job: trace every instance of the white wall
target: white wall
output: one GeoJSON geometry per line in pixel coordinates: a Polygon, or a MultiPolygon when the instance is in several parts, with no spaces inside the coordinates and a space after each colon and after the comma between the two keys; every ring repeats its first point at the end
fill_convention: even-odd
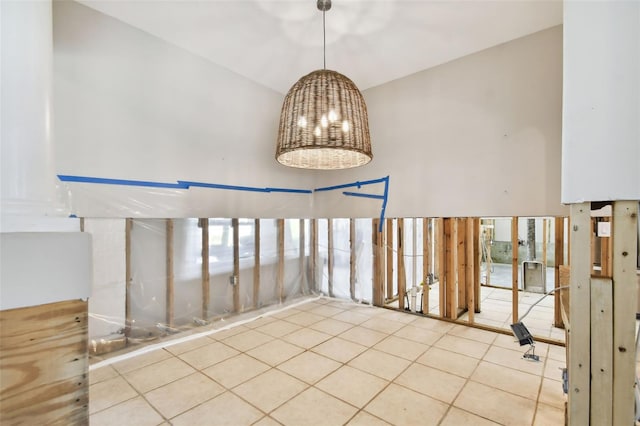
{"type": "Polygon", "coordinates": [[[640,1],[564,1],[564,81],[562,201],[566,203],[613,200],[640,200],[640,1]]]}
{"type": "MultiPolygon", "coordinates": [[[[319,187],[391,176],[387,216],[466,216],[557,215],[566,213],[560,202],[560,156],[562,31],[559,26],[366,91],[375,158],[371,164],[358,169],[335,172],[303,171],[279,166],[273,158],[277,126],[283,96],[114,19],[73,2],[54,3],[54,67],[57,155],[57,171],[61,174],[169,182],[190,180],[232,185],[311,189],[319,187]]],[[[156,189],[88,184],[70,184],[74,213],[84,217],[379,217],[382,201],[344,196],[340,191],[307,195],[241,192],[210,189],[156,189]]],[[[382,195],[384,184],[362,188],[362,192],[382,195]]]]}

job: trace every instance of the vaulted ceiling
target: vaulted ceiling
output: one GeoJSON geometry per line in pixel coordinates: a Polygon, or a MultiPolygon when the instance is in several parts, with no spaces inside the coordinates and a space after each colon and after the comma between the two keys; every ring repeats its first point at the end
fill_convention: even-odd
{"type": "MultiPolygon", "coordinates": [[[[363,90],[433,67],[470,54],[562,23],[562,0],[439,0],[333,0],[331,10],[326,13],[326,66],[347,75],[363,90]]],[[[300,76],[323,67],[323,46],[322,15],[314,0],[81,0],[82,3],[281,93],[285,93],[300,76]]]]}

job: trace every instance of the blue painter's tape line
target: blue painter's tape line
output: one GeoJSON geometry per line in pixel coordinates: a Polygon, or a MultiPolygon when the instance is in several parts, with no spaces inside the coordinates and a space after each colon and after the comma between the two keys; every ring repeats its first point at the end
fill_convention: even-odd
{"type": "Polygon", "coordinates": [[[382,179],[384,180],[385,184],[384,195],[380,218],[379,228],[379,232],[382,232],[384,219],[385,219],[386,208],[388,199],[389,181],[389,175],[382,179]]]}
{"type": "Polygon", "coordinates": [[[348,192],[346,191],[342,194],[349,196],[361,197],[366,198],[371,198],[375,199],[384,200],[384,195],[368,194],[359,193],[353,192],[348,192]]]}
{"type": "Polygon", "coordinates": [[[150,187],[163,188],[171,188],[186,189],[187,187],[180,183],[169,183],[146,181],[101,178],[80,176],[58,175],[59,179],[64,182],[73,182],[99,184],[120,185],[129,186],[150,187]]]}
{"type": "Polygon", "coordinates": [[[297,189],[277,188],[273,188],[267,187],[269,188],[265,188],[267,192],[275,192],[292,193],[311,194],[314,192],[310,190],[297,189]]]}
{"type": "Polygon", "coordinates": [[[229,185],[208,183],[187,181],[178,181],[179,183],[184,184],[187,188],[194,187],[211,188],[216,189],[237,190],[257,192],[269,192],[264,188],[229,185]]]}
{"type": "Polygon", "coordinates": [[[352,183],[345,184],[333,186],[320,188],[313,190],[317,192],[323,191],[327,191],[347,188],[352,187],[356,187],[360,188],[361,186],[385,182],[386,178],[382,178],[378,179],[375,179],[361,182],[357,181],[352,183]]]}

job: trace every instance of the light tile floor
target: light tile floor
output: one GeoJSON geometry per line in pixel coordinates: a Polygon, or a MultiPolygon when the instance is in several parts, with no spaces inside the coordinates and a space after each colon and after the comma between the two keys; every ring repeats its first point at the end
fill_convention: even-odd
{"type": "Polygon", "coordinates": [[[343,425],[492,425],[564,425],[564,397],[560,369],[564,364],[564,348],[540,343],[536,346],[542,360],[537,363],[522,359],[523,350],[512,337],[382,308],[376,308],[328,298],[319,298],[231,328],[94,369],[90,373],[90,420],[92,425],[343,425]]]}

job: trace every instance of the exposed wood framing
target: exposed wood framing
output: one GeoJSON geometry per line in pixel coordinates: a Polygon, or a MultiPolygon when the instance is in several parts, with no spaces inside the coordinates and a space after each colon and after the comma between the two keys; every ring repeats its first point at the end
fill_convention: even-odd
{"type": "Polygon", "coordinates": [[[253,282],[253,308],[259,308],[260,306],[259,298],[260,292],[260,278],[261,266],[260,259],[261,255],[260,250],[260,245],[261,241],[260,236],[260,219],[254,219],[254,259],[253,282]]]}
{"type": "Polygon", "coordinates": [[[474,240],[475,242],[474,233],[474,224],[475,220],[472,218],[466,218],[466,234],[465,247],[466,251],[465,255],[466,261],[466,277],[465,281],[467,286],[466,297],[466,305],[468,312],[468,321],[473,324],[474,320],[475,306],[475,291],[476,287],[475,278],[475,261],[474,240]]]}
{"type": "Polygon", "coordinates": [[[386,226],[386,241],[385,245],[386,249],[386,299],[390,301],[394,296],[394,269],[393,267],[394,263],[393,226],[393,218],[389,218],[385,220],[386,226]]]}
{"type": "Polygon", "coordinates": [[[571,269],[570,276],[570,287],[569,362],[568,424],[572,426],[589,425],[590,401],[590,285],[591,262],[590,246],[591,238],[590,203],[571,204],[571,224],[570,239],[571,243],[570,262],[571,269]]]}
{"type": "Polygon", "coordinates": [[[614,308],[613,319],[613,375],[613,425],[626,425],[634,423],[634,385],[636,374],[636,366],[635,359],[636,353],[635,332],[637,305],[637,280],[636,276],[638,201],[615,201],[613,205],[612,225],[613,247],[613,304],[614,308]]]}
{"type": "Polygon", "coordinates": [[[460,311],[466,309],[467,297],[467,280],[466,271],[467,267],[466,262],[466,225],[467,221],[466,218],[456,218],[457,235],[456,242],[456,254],[457,260],[456,264],[457,278],[457,307],[456,318],[460,311]]]}
{"type": "Polygon", "coordinates": [[[350,267],[350,296],[352,300],[356,301],[356,260],[357,262],[356,255],[357,245],[358,243],[356,239],[356,219],[351,218],[349,223],[350,227],[350,267]]]}
{"type": "MultiPolygon", "coordinates": [[[[554,245],[554,284],[555,288],[561,287],[560,272],[560,268],[564,263],[564,217],[557,217],[555,220],[554,245]]],[[[564,327],[561,309],[561,302],[560,302],[563,290],[554,292],[554,327],[564,327]]]]}
{"type": "Polygon", "coordinates": [[[208,313],[208,309],[210,301],[210,282],[209,259],[209,218],[200,218],[201,235],[202,257],[202,313],[201,311],[202,319],[207,320],[209,315],[208,313]]]}
{"type": "Polygon", "coordinates": [[[613,343],[613,308],[612,279],[593,277],[591,281],[591,362],[591,395],[590,420],[592,425],[612,425],[612,419],[613,355],[612,347],[613,343]]]}
{"type": "Polygon", "coordinates": [[[284,299],[284,264],[285,260],[284,247],[284,227],[285,223],[283,218],[277,220],[277,245],[278,261],[276,282],[277,284],[277,296],[280,303],[282,303],[284,299]]]}
{"type": "Polygon", "coordinates": [[[428,277],[431,271],[431,239],[429,223],[431,219],[427,218],[423,218],[422,222],[423,228],[422,236],[423,234],[423,265],[422,278],[423,282],[422,303],[422,307],[423,313],[429,313],[429,279],[428,277]]]}
{"type": "Polygon", "coordinates": [[[512,249],[512,313],[513,321],[515,322],[519,320],[519,316],[518,307],[519,300],[518,265],[518,250],[519,246],[518,241],[518,217],[513,217],[511,225],[512,249]]]}
{"type": "Polygon", "coordinates": [[[442,217],[435,220],[437,238],[435,242],[436,246],[435,254],[437,258],[439,289],[439,313],[440,317],[445,318],[446,316],[446,287],[445,285],[447,268],[446,267],[446,256],[445,254],[446,250],[445,221],[442,217]]]}
{"type": "Polygon", "coordinates": [[[83,425],[89,424],[88,337],[88,301],[74,300],[23,308],[0,311],[0,382],[2,386],[0,393],[0,420],[3,425],[42,425],[46,424],[83,425]]]}
{"type": "Polygon", "coordinates": [[[169,327],[173,327],[174,319],[174,264],[173,257],[174,235],[173,231],[174,227],[173,219],[166,219],[166,323],[169,327]]]}
{"type": "Polygon", "coordinates": [[[328,277],[328,293],[330,297],[334,297],[333,287],[333,283],[334,257],[335,259],[334,252],[333,229],[333,221],[330,217],[328,220],[327,218],[328,226],[327,224],[328,238],[328,257],[327,261],[328,277]]]}
{"type": "Polygon", "coordinates": [[[457,238],[457,222],[455,218],[444,218],[445,245],[445,257],[446,261],[444,287],[446,295],[445,310],[445,316],[450,319],[457,319],[457,302],[456,298],[457,294],[456,287],[457,250],[456,246],[457,238]]]}
{"type": "Polygon", "coordinates": [[[125,296],[125,328],[124,332],[125,336],[129,337],[131,332],[132,319],[131,314],[131,291],[132,279],[131,256],[131,233],[134,219],[128,218],[125,221],[125,296]]]}
{"type": "Polygon", "coordinates": [[[474,290],[475,288],[474,307],[475,313],[480,313],[481,311],[481,263],[480,234],[480,218],[474,218],[473,223],[473,242],[474,264],[474,290]]]}
{"type": "Polygon", "coordinates": [[[547,251],[548,229],[548,221],[545,217],[542,222],[542,256],[543,270],[546,274],[547,260],[547,251]]]}
{"type": "Polygon", "coordinates": [[[380,224],[380,219],[373,219],[372,224],[373,263],[373,306],[384,306],[384,295],[383,258],[384,254],[383,235],[378,229],[380,224]]]}
{"type": "MultiPolygon", "coordinates": [[[[600,237],[600,246],[601,250],[600,255],[601,275],[607,277],[612,277],[613,272],[612,269],[612,262],[613,250],[610,237],[600,237]]],[[[602,221],[605,222],[610,222],[609,218],[603,218],[602,221]]]]}
{"type": "Polygon", "coordinates": [[[318,238],[318,224],[316,219],[311,219],[311,235],[310,258],[310,267],[311,281],[310,286],[313,291],[317,292],[318,288],[317,277],[317,260],[318,238]]]}
{"type": "Polygon", "coordinates": [[[239,222],[238,218],[232,218],[233,246],[233,283],[234,281],[233,290],[233,300],[234,312],[238,313],[242,311],[242,308],[240,304],[240,286],[241,284],[240,279],[239,256],[239,222]]]}
{"type": "Polygon", "coordinates": [[[404,257],[404,218],[397,218],[397,262],[398,268],[397,272],[398,294],[399,309],[402,310],[405,308],[406,282],[406,275],[404,257]]]}

